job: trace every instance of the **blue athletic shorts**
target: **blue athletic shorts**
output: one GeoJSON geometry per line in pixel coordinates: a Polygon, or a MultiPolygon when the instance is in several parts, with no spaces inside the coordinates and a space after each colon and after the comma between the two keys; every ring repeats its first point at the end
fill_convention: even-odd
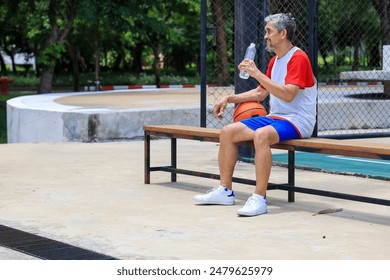
{"type": "Polygon", "coordinates": [[[300,138],[300,136],[294,125],[289,122],[289,121],[282,119],[275,119],[268,117],[261,116],[259,117],[255,117],[243,120],[241,122],[248,127],[254,131],[258,129],[269,125],[275,128],[279,136],[279,141],[281,142],[287,140],[300,138]]]}

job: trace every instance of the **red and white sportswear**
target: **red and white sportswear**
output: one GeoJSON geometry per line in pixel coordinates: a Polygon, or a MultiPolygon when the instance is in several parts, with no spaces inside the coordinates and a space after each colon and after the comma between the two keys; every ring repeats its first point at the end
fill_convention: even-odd
{"type": "Polygon", "coordinates": [[[296,97],[289,103],[270,94],[270,112],[268,116],[285,119],[291,122],[297,129],[302,138],[306,138],[311,136],[316,122],[317,94],[317,87],[315,78],[313,74],[309,59],[305,52],[297,47],[293,47],[281,58],[274,56],[269,63],[266,75],[272,80],[283,85],[290,84],[299,85],[299,90],[296,97]]]}

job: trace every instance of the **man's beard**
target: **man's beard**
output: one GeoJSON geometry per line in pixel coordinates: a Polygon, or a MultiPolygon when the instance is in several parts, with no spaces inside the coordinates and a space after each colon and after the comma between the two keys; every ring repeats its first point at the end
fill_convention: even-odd
{"type": "Polygon", "coordinates": [[[270,53],[274,53],[275,48],[269,44],[267,44],[265,48],[266,51],[270,53]]]}

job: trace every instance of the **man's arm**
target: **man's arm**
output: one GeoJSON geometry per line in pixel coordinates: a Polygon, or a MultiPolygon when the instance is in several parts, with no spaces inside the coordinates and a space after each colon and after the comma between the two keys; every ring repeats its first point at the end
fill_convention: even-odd
{"type": "Polygon", "coordinates": [[[273,95],[289,103],[295,98],[299,90],[299,86],[292,84],[282,85],[277,83],[273,81],[258,69],[253,61],[245,59],[239,66],[239,70],[246,70],[250,76],[254,77],[265,89],[273,95]]]}
{"type": "Polygon", "coordinates": [[[216,117],[221,120],[223,116],[223,113],[228,103],[239,103],[251,101],[261,101],[265,99],[268,95],[269,93],[267,90],[260,87],[256,88],[240,94],[236,94],[230,95],[225,96],[215,104],[213,112],[216,117]]]}

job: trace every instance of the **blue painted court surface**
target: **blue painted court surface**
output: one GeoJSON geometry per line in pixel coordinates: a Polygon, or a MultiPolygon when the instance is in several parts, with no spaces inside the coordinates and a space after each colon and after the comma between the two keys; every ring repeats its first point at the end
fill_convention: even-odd
{"type": "MultiPolygon", "coordinates": [[[[390,162],[388,161],[371,159],[354,157],[319,154],[300,152],[296,152],[295,162],[297,167],[308,169],[313,169],[345,174],[351,174],[368,177],[381,179],[390,180],[390,162]]],[[[287,164],[287,153],[283,154],[273,154],[273,162],[281,165],[287,164]]]]}

